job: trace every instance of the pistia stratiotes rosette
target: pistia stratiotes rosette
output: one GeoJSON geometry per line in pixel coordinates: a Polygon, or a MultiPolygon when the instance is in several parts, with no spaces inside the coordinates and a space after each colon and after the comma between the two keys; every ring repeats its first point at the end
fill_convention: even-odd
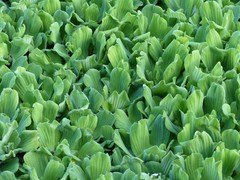
{"type": "Polygon", "coordinates": [[[11,0],[7,3],[0,1],[0,180],[29,179],[95,179],[101,180],[148,179],[196,180],[217,179],[240,179],[239,129],[240,85],[239,73],[240,47],[240,3],[235,0],[89,0],[11,0]]]}

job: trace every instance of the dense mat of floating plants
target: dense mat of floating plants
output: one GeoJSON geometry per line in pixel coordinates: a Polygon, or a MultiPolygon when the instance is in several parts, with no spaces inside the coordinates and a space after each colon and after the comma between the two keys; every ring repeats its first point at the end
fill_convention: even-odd
{"type": "Polygon", "coordinates": [[[121,180],[140,179],[204,180],[240,179],[240,123],[240,62],[240,2],[227,0],[143,0],[68,0],[64,1],[54,0],[12,0],[7,4],[0,2],[0,175],[0,180],[29,179],[42,179],[46,180],[65,179],[121,180]]]}

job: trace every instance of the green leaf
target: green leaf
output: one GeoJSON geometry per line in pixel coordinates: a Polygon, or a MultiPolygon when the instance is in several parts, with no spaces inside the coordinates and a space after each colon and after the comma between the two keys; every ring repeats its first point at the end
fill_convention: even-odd
{"type": "Polygon", "coordinates": [[[73,66],[74,66],[76,62],[76,66],[79,66],[80,69],[81,67],[83,71],[87,71],[91,69],[96,68],[98,64],[96,61],[96,55],[91,55],[93,56],[89,56],[84,59],[71,61],[73,62],[73,66]]]}
{"type": "Polygon", "coordinates": [[[54,18],[56,23],[57,22],[61,25],[63,23],[64,23],[68,22],[72,14],[70,13],[72,12],[68,12],[68,13],[64,11],[59,9],[60,10],[57,10],[54,14],[54,18]]]}
{"type": "Polygon", "coordinates": [[[8,47],[6,43],[0,43],[0,58],[7,58],[9,56],[9,52],[8,47]]]}
{"type": "Polygon", "coordinates": [[[28,127],[32,122],[30,113],[26,110],[23,111],[19,114],[17,119],[18,123],[18,132],[20,133],[28,127]]]}
{"type": "Polygon", "coordinates": [[[119,93],[123,92],[121,91],[126,91],[127,93],[129,86],[129,85],[131,81],[130,75],[129,74],[125,69],[119,68],[115,68],[111,71],[110,78],[110,92],[112,92],[116,90],[119,93]]]}
{"type": "Polygon", "coordinates": [[[43,106],[43,117],[51,122],[55,120],[59,109],[59,107],[55,102],[51,101],[45,101],[41,103],[43,106]]]}
{"type": "Polygon", "coordinates": [[[97,125],[98,120],[96,115],[89,114],[87,115],[81,115],[80,117],[76,118],[75,119],[72,115],[72,118],[70,113],[70,119],[73,124],[80,128],[84,129],[88,129],[88,128],[92,131],[94,131],[97,125]]]}
{"type": "Polygon", "coordinates": [[[17,180],[17,179],[14,174],[13,172],[9,171],[3,171],[5,172],[1,172],[0,175],[0,180],[17,180]]]}
{"type": "Polygon", "coordinates": [[[84,144],[81,148],[78,153],[78,157],[81,158],[85,158],[87,156],[91,156],[99,152],[102,152],[103,154],[104,150],[103,147],[95,141],[93,140],[90,141],[84,144]]]}
{"type": "Polygon", "coordinates": [[[161,45],[159,40],[155,37],[153,37],[149,39],[149,53],[156,62],[157,62],[159,58],[162,54],[162,45],[161,45]]]}
{"type": "Polygon", "coordinates": [[[223,177],[231,177],[233,173],[234,169],[235,171],[238,166],[239,168],[240,162],[240,156],[238,151],[234,149],[235,150],[224,149],[223,150],[215,152],[213,156],[215,157],[215,159],[222,162],[222,173],[223,177]]]}
{"type": "Polygon", "coordinates": [[[48,13],[44,11],[40,11],[39,10],[38,15],[41,19],[43,28],[45,30],[44,32],[50,29],[51,24],[55,23],[54,22],[54,20],[53,16],[52,16],[48,13]]]}
{"type": "Polygon", "coordinates": [[[168,83],[169,81],[170,83],[173,79],[178,77],[180,73],[182,68],[182,63],[183,65],[181,58],[180,60],[180,56],[176,55],[174,61],[168,65],[164,72],[163,73],[163,80],[168,83]]]}
{"type": "Polygon", "coordinates": [[[204,158],[212,156],[214,149],[214,145],[211,137],[205,131],[201,132],[199,132],[197,131],[194,136],[194,138],[190,143],[190,147],[189,147],[192,153],[201,153],[204,158]]]}
{"type": "Polygon", "coordinates": [[[188,108],[188,110],[189,110],[193,111],[196,115],[197,116],[202,116],[204,114],[203,109],[203,103],[204,97],[203,93],[199,90],[196,90],[192,92],[188,98],[186,102],[186,104],[188,108]]]}
{"type": "Polygon", "coordinates": [[[151,35],[152,36],[156,36],[154,37],[159,38],[163,39],[166,34],[168,33],[169,29],[168,25],[166,20],[159,15],[154,13],[153,15],[150,23],[148,29],[151,35]]]}
{"type": "Polygon", "coordinates": [[[223,67],[224,70],[226,71],[234,69],[236,67],[240,57],[240,55],[237,49],[233,48],[229,49],[228,49],[224,58],[222,62],[221,63],[223,67]]]}
{"type": "Polygon", "coordinates": [[[30,48],[30,44],[32,41],[32,37],[27,35],[26,35],[22,38],[15,38],[11,41],[11,45],[10,54],[12,57],[16,59],[26,54],[26,53],[29,49],[30,48]]]}
{"type": "Polygon", "coordinates": [[[169,131],[177,135],[181,130],[181,127],[178,126],[173,123],[170,119],[165,110],[163,113],[163,117],[165,120],[165,126],[168,130],[169,131]]]}
{"type": "Polygon", "coordinates": [[[46,122],[44,123],[39,123],[37,127],[38,135],[39,133],[39,138],[40,146],[45,147],[52,151],[54,151],[54,150],[58,144],[60,139],[60,133],[57,129],[56,124],[51,124],[46,122]]]}
{"type": "Polygon", "coordinates": [[[127,148],[124,143],[122,139],[118,130],[119,129],[116,129],[113,134],[113,139],[114,143],[122,149],[125,153],[131,157],[132,157],[132,155],[127,148]]]}
{"type": "Polygon", "coordinates": [[[85,85],[85,86],[96,89],[97,91],[101,93],[103,90],[103,86],[100,79],[101,78],[100,76],[100,72],[98,70],[94,69],[91,69],[87,71],[84,76],[83,81],[85,85]]]}
{"type": "Polygon", "coordinates": [[[204,2],[200,8],[200,14],[203,20],[203,18],[205,18],[210,21],[212,21],[219,25],[222,25],[223,17],[222,11],[220,5],[215,1],[207,1],[205,2],[204,2]]]}
{"type": "Polygon", "coordinates": [[[116,0],[115,8],[113,12],[112,13],[113,16],[120,20],[129,12],[132,12],[133,10],[133,0],[130,0],[126,2],[127,1],[122,0],[118,0],[117,2],[116,0]]]}
{"type": "Polygon", "coordinates": [[[213,82],[209,89],[205,98],[204,99],[203,108],[204,106],[204,112],[207,113],[211,113],[212,110],[216,110],[216,112],[220,112],[218,111],[221,110],[222,106],[225,102],[225,92],[224,88],[221,85],[214,83],[213,82]]]}
{"type": "Polygon", "coordinates": [[[103,108],[111,111],[115,111],[115,110],[124,108],[128,106],[130,102],[130,101],[126,92],[127,91],[123,91],[119,94],[118,95],[117,91],[114,91],[107,100],[107,101],[104,102],[103,107],[103,108]]]}
{"type": "Polygon", "coordinates": [[[91,157],[89,164],[90,171],[90,175],[91,179],[96,179],[101,175],[103,175],[109,172],[110,172],[111,166],[110,157],[108,155],[101,152],[99,152],[95,154],[91,157]]]}
{"type": "Polygon", "coordinates": [[[120,24],[117,18],[116,18],[109,14],[107,14],[102,20],[102,22],[100,26],[99,25],[99,29],[102,31],[106,31],[109,32],[107,31],[108,29],[110,33],[112,30],[113,32],[117,30],[118,29],[118,25],[120,24]]]}
{"type": "Polygon", "coordinates": [[[185,180],[189,180],[189,176],[188,175],[179,165],[175,164],[174,163],[170,172],[170,176],[172,179],[185,180]]]}
{"type": "Polygon", "coordinates": [[[46,11],[48,13],[52,15],[58,10],[61,8],[61,5],[59,0],[44,0],[43,8],[45,12],[46,11]]]}
{"type": "Polygon", "coordinates": [[[194,153],[190,155],[191,156],[186,157],[185,163],[186,171],[187,175],[188,173],[189,179],[193,179],[200,180],[201,178],[201,171],[200,171],[203,164],[203,158],[201,154],[197,153],[194,153]]]}
{"type": "Polygon", "coordinates": [[[64,173],[65,167],[61,162],[51,159],[48,163],[45,170],[44,175],[44,179],[59,180],[57,179],[61,178],[64,173]]]}
{"type": "Polygon", "coordinates": [[[107,55],[110,62],[113,67],[117,67],[120,61],[122,60],[127,61],[127,56],[123,48],[118,44],[111,46],[108,50],[108,51],[107,55]]]}
{"type": "Polygon", "coordinates": [[[89,105],[89,102],[87,96],[82,92],[75,89],[69,94],[71,95],[67,95],[66,104],[67,102],[68,107],[70,110],[77,109],[87,109],[89,105]]]}
{"type": "Polygon", "coordinates": [[[60,56],[64,58],[66,61],[69,57],[69,56],[65,46],[61,44],[57,43],[53,46],[55,47],[53,48],[56,53],[60,56]]]}
{"type": "Polygon", "coordinates": [[[148,4],[144,6],[142,10],[143,15],[147,17],[147,21],[150,22],[154,14],[155,13],[161,15],[163,15],[164,10],[160,7],[152,4],[148,4]]]}
{"type": "Polygon", "coordinates": [[[170,18],[180,20],[178,21],[183,21],[183,22],[187,20],[187,19],[185,15],[185,14],[180,11],[174,11],[170,9],[167,9],[166,15],[170,18]]]}
{"type": "Polygon", "coordinates": [[[49,61],[47,55],[42,51],[40,49],[36,48],[37,49],[32,50],[29,55],[29,59],[31,63],[32,62],[35,63],[39,65],[44,69],[46,69],[46,66],[49,65],[49,61]]]}
{"type": "Polygon", "coordinates": [[[118,108],[115,112],[116,121],[115,122],[115,126],[119,129],[123,129],[127,131],[128,132],[130,132],[130,128],[132,124],[129,120],[128,116],[126,114],[123,110],[119,109],[118,108]]]}
{"type": "Polygon", "coordinates": [[[195,67],[199,67],[201,56],[198,50],[194,50],[193,52],[192,50],[192,53],[187,55],[184,61],[184,66],[187,72],[189,72],[189,73],[193,71],[195,67]]]}
{"type": "Polygon", "coordinates": [[[218,47],[216,48],[221,48],[223,47],[221,38],[217,31],[214,29],[210,29],[206,37],[206,40],[209,46],[218,47]]]}
{"type": "Polygon", "coordinates": [[[215,162],[215,160],[212,156],[211,158],[206,158],[204,162],[202,173],[202,179],[210,179],[217,180],[222,179],[222,163],[221,161],[215,162]]]}
{"type": "Polygon", "coordinates": [[[93,21],[97,22],[99,18],[100,14],[100,13],[99,9],[97,5],[93,3],[94,4],[91,4],[87,9],[86,7],[85,16],[85,20],[88,21],[93,21]]]}
{"type": "MultiPolygon", "coordinates": [[[[151,147],[145,150],[144,149],[143,157],[144,161],[148,161],[146,162],[153,161],[158,162],[158,161],[162,160],[162,158],[166,155],[166,151],[161,149],[157,146],[151,146],[151,147]]],[[[160,164],[157,163],[158,167],[159,166],[158,168],[161,168],[160,167],[160,164]]],[[[148,165],[148,169],[150,165],[151,166],[149,163],[148,165]]],[[[156,166],[151,168],[157,168],[156,166]]],[[[153,166],[155,165],[153,164],[152,164],[153,166]]],[[[160,171],[160,169],[158,170],[160,171]]]]}
{"type": "MultiPolygon", "coordinates": [[[[20,166],[19,159],[16,157],[10,157],[12,158],[2,161],[1,166],[1,172],[7,172],[11,171],[9,172],[15,173],[17,172],[20,166]]],[[[0,174],[0,180],[1,178],[1,173],[0,174]]],[[[4,178],[3,180],[5,180],[4,178]]]]}
{"type": "Polygon", "coordinates": [[[180,3],[179,2],[180,7],[184,10],[184,13],[186,16],[188,18],[192,16],[194,12],[194,7],[196,6],[197,2],[193,0],[189,0],[188,2],[184,1],[179,1],[180,3]]]}
{"type": "Polygon", "coordinates": [[[170,150],[164,157],[162,160],[160,165],[162,173],[167,175],[169,172],[172,166],[174,160],[175,160],[176,157],[170,150]]]}
{"type": "Polygon", "coordinates": [[[31,151],[27,153],[26,153],[23,158],[24,159],[24,163],[30,168],[30,171],[34,171],[35,170],[39,179],[40,178],[44,175],[44,172],[48,163],[49,159],[49,155],[43,152],[35,152],[31,151]]]}
{"type": "Polygon", "coordinates": [[[155,120],[152,126],[150,137],[150,141],[153,146],[154,144],[160,146],[161,144],[165,144],[167,145],[170,139],[170,133],[165,126],[165,120],[161,117],[163,116],[159,115],[155,118],[155,120]]]}
{"type": "Polygon", "coordinates": [[[14,89],[16,89],[18,93],[20,98],[23,100],[25,95],[28,91],[33,91],[36,87],[37,89],[38,84],[37,82],[34,74],[29,72],[24,69],[26,68],[18,67],[16,71],[15,70],[16,75],[16,79],[14,87],[14,89]]]}
{"type": "Polygon", "coordinates": [[[13,119],[16,114],[19,101],[19,99],[17,91],[9,88],[5,88],[7,89],[3,89],[2,93],[1,91],[0,100],[0,113],[4,113],[8,116],[13,120],[13,119]]]}
{"type": "Polygon", "coordinates": [[[96,89],[92,88],[91,87],[89,94],[89,98],[88,96],[89,101],[90,105],[89,103],[89,108],[94,112],[98,111],[102,105],[104,101],[104,98],[96,89]]]}
{"type": "Polygon", "coordinates": [[[35,130],[24,130],[20,135],[21,142],[20,143],[18,146],[20,148],[25,152],[32,151],[30,150],[35,150],[38,146],[39,148],[39,140],[38,142],[39,137],[38,132],[35,130]]]}
{"type": "Polygon", "coordinates": [[[33,121],[37,124],[41,122],[45,122],[47,121],[51,122],[55,120],[59,109],[59,106],[55,103],[52,101],[43,101],[40,103],[34,103],[33,105],[33,109],[32,113],[33,121]]]}
{"type": "Polygon", "coordinates": [[[36,125],[41,122],[44,122],[43,113],[43,105],[39,103],[35,103],[33,104],[32,117],[33,121],[36,125]]]}
{"type": "Polygon", "coordinates": [[[74,52],[75,51],[79,48],[81,48],[82,52],[82,56],[85,57],[88,55],[88,49],[91,42],[92,36],[92,31],[89,27],[85,26],[82,26],[75,30],[69,38],[69,43],[71,44],[70,51],[74,52]]]}
{"type": "Polygon", "coordinates": [[[96,38],[96,55],[98,60],[102,59],[102,58],[104,55],[104,48],[106,45],[106,38],[104,33],[100,31],[97,35],[96,38]]]}
{"type": "Polygon", "coordinates": [[[149,132],[148,129],[146,122],[143,120],[142,120],[137,123],[135,123],[131,126],[130,133],[130,138],[131,146],[133,153],[137,156],[141,155],[145,149],[149,148],[150,146],[149,132]]]}
{"type": "Polygon", "coordinates": [[[60,128],[60,132],[62,133],[62,137],[60,138],[65,139],[68,141],[69,147],[69,148],[74,149],[78,149],[79,147],[78,142],[79,144],[80,139],[82,138],[82,134],[80,128],[78,128],[75,126],[70,126],[69,121],[70,123],[70,120],[64,119],[63,118],[62,122],[64,125],[63,124],[60,128]],[[66,124],[64,124],[65,122],[66,124]]]}
{"type": "Polygon", "coordinates": [[[143,87],[143,94],[146,101],[148,105],[152,108],[155,106],[155,102],[152,96],[152,94],[151,90],[148,86],[144,84],[143,87]]]}
{"type": "Polygon", "coordinates": [[[122,175],[121,180],[126,180],[130,178],[130,179],[134,179],[138,177],[137,176],[134,172],[129,169],[127,169],[122,175]]]}
{"type": "Polygon", "coordinates": [[[224,143],[226,148],[231,149],[239,149],[240,145],[240,143],[239,145],[240,139],[239,132],[235,130],[231,129],[229,129],[222,132],[222,140],[224,143]]]}
{"type": "Polygon", "coordinates": [[[202,61],[204,65],[209,71],[212,70],[217,63],[222,61],[224,56],[224,52],[220,50],[215,47],[210,47],[209,46],[205,47],[202,51],[202,61]]]}
{"type": "Polygon", "coordinates": [[[64,179],[64,178],[68,176],[71,179],[78,179],[78,178],[82,179],[86,179],[88,178],[86,174],[79,165],[78,165],[74,162],[70,162],[66,171],[66,172],[62,178],[64,179]]]}
{"type": "Polygon", "coordinates": [[[111,173],[107,173],[103,175],[99,175],[101,176],[96,180],[115,180],[113,178],[113,174],[111,173]]]}
{"type": "MultiPolygon", "coordinates": [[[[60,40],[61,37],[59,36],[61,36],[59,30],[60,32],[60,25],[56,22],[55,22],[51,24],[50,28],[51,34],[50,32],[50,37],[51,41],[55,43],[60,42],[61,38],[60,40]]],[[[65,56],[69,55],[65,52],[64,53],[64,49],[65,51],[67,50],[63,48],[59,45],[61,44],[56,44],[54,45],[54,49],[60,56],[60,53],[63,57],[63,55],[65,56]]]]}
{"type": "Polygon", "coordinates": [[[240,45],[238,43],[240,39],[240,32],[238,31],[234,31],[236,32],[233,32],[228,42],[227,43],[226,47],[229,48],[236,48],[240,45]]]}
{"type": "Polygon", "coordinates": [[[26,25],[26,31],[25,33],[30,35],[33,36],[37,36],[37,35],[42,28],[43,27],[43,23],[41,19],[34,11],[29,8],[22,11],[24,12],[23,16],[24,20],[24,24],[26,25]]]}

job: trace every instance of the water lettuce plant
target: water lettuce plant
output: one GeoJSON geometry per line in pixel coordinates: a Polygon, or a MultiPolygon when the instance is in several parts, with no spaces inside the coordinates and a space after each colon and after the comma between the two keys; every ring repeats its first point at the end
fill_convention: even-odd
{"type": "Polygon", "coordinates": [[[116,180],[132,179],[215,180],[240,179],[240,75],[240,3],[235,0],[76,0],[11,0],[7,1],[0,1],[0,180],[28,179],[39,180],[71,179],[116,180]]]}

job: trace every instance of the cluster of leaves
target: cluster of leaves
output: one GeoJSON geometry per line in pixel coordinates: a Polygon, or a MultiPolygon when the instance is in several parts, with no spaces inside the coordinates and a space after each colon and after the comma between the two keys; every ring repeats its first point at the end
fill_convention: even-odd
{"type": "Polygon", "coordinates": [[[162,1],[152,0],[69,0],[65,1],[53,0],[12,0],[10,6],[0,1],[0,176],[2,180],[23,179],[94,179],[103,180],[120,179],[174,179],[179,180],[240,179],[240,124],[240,81],[239,77],[240,65],[240,22],[240,3],[228,0],[166,0],[162,1]]]}

